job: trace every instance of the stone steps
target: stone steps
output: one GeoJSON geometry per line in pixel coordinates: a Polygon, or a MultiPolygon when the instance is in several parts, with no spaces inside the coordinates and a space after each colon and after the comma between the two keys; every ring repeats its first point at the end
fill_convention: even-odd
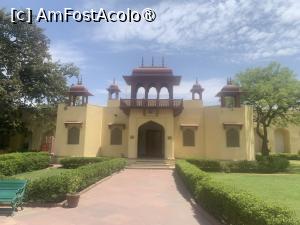
{"type": "Polygon", "coordinates": [[[129,160],[129,162],[126,168],[129,169],[174,169],[175,167],[175,160],[154,159],[138,159],[136,160],[129,160]]]}

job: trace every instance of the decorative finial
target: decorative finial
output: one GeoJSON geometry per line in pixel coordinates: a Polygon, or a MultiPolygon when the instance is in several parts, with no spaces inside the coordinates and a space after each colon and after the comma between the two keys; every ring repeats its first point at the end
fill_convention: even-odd
{"type": "Polygon", "coordinates": [[[144,67],[144,59],[142,55],[141,63],[141,67],[144,67]]]}
{"type": "Polygon", "coordinates": [[[196,78],[196,83],[198,86],[198,78],[196,78]]]}
{"type": "Polygon", "coordinates": [[[152,55],[152,67],[154,67],[154,57],[152,55]]]}
{"type": "Polygon", "coordinates": [[[77,83],[78,85],[82,85],[82,76],[81,74],[78,78],[78,82],[77,83]]]}
{"type": "Polygon", "coordinates": [[[115,78],[113,78],[113,83],[115,86],[115,78]]]}
{"type": "Polygon", "coordinates": [[[166,66],[163,64],[165,64],[164,61],[164,56],[162,56],[162,67],[166,66]]]}
{"type": "Polygon", "coordinates": [[[230,85],[232,84],[232,80],[230,76],[227,80],[227,84],[230,85]]]}

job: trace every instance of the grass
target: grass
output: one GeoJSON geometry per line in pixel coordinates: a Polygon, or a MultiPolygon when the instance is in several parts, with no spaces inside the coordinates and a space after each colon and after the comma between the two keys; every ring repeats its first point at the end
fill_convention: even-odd
{"type": "Polygon", "coordinates": [[[57,168],[59,169],[53,168],[48,168],[40,170],[39,170],[23,173],[13,176],[14,178],[23,179],[29,179],[33,180],[37,178],[38,178],[45,176],[49,176],[61,173],[61,172],[66,170],[67,169],[63,169],[57,168]]]}
{"type": "Polygon", "coordinates": [[[267,201],[286,206],[294,211],[295,211],[297,217],[300,219],[300,161],[291,161],[291,165],[288,172],[284,174],[256,174],[234,173],[210,173],[211,176],[218,181],[234,186],[236,189],[245,190],[252,193],[258,197],[267,201]]]}

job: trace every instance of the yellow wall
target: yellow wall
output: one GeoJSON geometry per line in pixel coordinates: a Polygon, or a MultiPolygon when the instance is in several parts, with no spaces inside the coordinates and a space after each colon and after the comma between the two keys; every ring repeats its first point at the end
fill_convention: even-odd
{"type": "MultiPolygon", "coordinates": [[[[152,113],[138,109],[132,109],[129,115],[124,114],[119,108],[120,100],[109,100],[106,107],[95,106],[94,105],[66,107],[63,103],[59,105],[57,119],[55,147],[55,154],[58,156],[98,156],[96,155],[135,158],[137,158],[138,128],[145,123],[152,121],[157,123],[163,126],[165,134],[165,152],[164,154],[166,159],[182,158],[189,158],[193,157],[210,159],[231,160],[254,160],[254,150],[258,151],[259,146],[259,139],[255,137],[252,107],[244,106],[240,108],[222,108],[218,106],[203,107],[202,101],[196,100],[184,100],[184,111],[180,115],[173,117],[173,111],[169,109],[161,109],[157,112],[152,113]],[[239,123],[243,125],[240,131],[240,147],[234,148],[228,148],[226,145],[226,131],[223,126],[223,123],[239,123]],[[80,132],[80,143],[77,145],[67,145],[67,129],[64,123],[69,121],[83,122],[80,132]],[[195,147],[187,147],[183,146],[183,142],[181,125],[196,125],[195,136],[195,147]],[[122,145],[110,145],[110,124],[125,124],[122,135],[122,145]]],[[[286,130],[289,135],[289,142],[287,151],[297,153],[300,149],[300,126],[289,126],[286,130]]],[[[274,137],[275,128],[269,128],[270,148],[274,151],[276,141],[274,137]]]]}
{"type": "Polygon", "coordinates": [[[196,100],[184,100],[184,109],[182,113],[177,117],[175,117],[175,125],[174,130],[175,136],[174,134],[175,156],[177,158],[205,158],[205,149],[204,126],[204,117],[202,105],[202,101],[196,100]],[[199,125],[195,129],[195,146],[183,146],[183,132],[180,125],[199,125]]]}
{"type": "Polygon", "coordinates": [[[251,107],[242,106],[241,108],[222,108],[218,106],[214,106],[212,107],[205,107],[204,110],[205,149],[205,158],[211,159],[230,160],[254,160],[254,138],[252,130],[253,130],[253,115],[251,107]],[[242,128],[240,131],[240,147],[226,147],[226,133],[222,123],[238,123],[242,124],[242,128]]]}
{"type": "Polygon", "coordinates": [[[103,117],[103,108],[101,107],[96,106],[92,105],[87,105],[85,129],[84,153],[83,156],[90,157],[91,157],[99,155],[100,151],[101,141],[102,126],[103,122],[102,115],[103,117]]]}
{"type": "Polygon", "coordinates": [[[56,133],[55,137],[54,154],[58,156],[84,156],[85,136],[86,124],[87,106],[70,106],[66,107],[65,104],[59,104],[57,114],[56,133]],[[70,121],[82,122],[82,126],[80,130],[80,139],[78,145],[67,145],[67,139],[68,129],[66,128],[64,123],[70,121]]]}
{"type": "Polygon", "coordinates": [[[108,102],[108,106],[103,109],[103,113],[102,132],[101,134],[102,140],[101,150],[100,155],[116,157],[124,156],[127,157],[127,153],[128,143],[127,145],[128,137],[127,139],[128,133],[128,116],[123,113],[124,112],[120,110],[119,106],[120,102],[117,100],[109,100],[108,102]],[[109,124],[123,124],[125,125],[125,129],[123,129],[122,136],[122,145],[110,145],[110,133],[109,124]]]}

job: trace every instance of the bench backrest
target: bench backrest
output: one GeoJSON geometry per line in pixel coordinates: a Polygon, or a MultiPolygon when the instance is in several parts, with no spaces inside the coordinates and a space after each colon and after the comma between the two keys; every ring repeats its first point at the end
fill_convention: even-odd
{"type": "Polygon", "coordinates": [[[24,188],[27,182],[26,180],[10,180],[6,179],[4,180],[0,180],[0,190],[18,190],[24,188]]]}

